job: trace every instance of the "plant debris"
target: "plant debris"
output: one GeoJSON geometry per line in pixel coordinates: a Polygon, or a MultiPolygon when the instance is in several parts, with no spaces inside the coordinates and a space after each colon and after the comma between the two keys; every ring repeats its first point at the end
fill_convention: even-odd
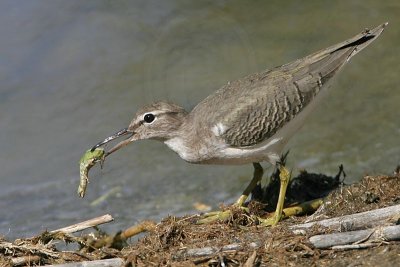
{"type": "MultiPolygon", "coordinates": [[[[46,232],[33,238],[16,240],[12,243],[0,238],[0,266],[8,266],[39,265],[99,260],[113,258],[122,258],[127,266],[264,266],[298,266],[346,266],[350,265],[375,266],[394,266],[399,262],[400,248],[400,241],[382,241],[372,244],[358,242],[345,247],[350,250],[316,249],[308,239],[316,234],[327,234],[335,230],[316,227],[297,235],[291,230],[292,226],[307,222],[311,219],[331,218],[400,204],[400,175],[396,174],[390,176],[365,176],[359,183],[344,186],[337,175],[331,183],[340,185],[326,197],[323,204],[313,216],[290,217],[282,221],[275,227],[265,228],[252,221],[252,214],[269,213],[264,209],[269,205],[252,200],[247,204],[248,210],[240,209],[233,211],[231,219],[226,222],[217,222],[201,225],[195,224],[202,216],[198,214],[181,217],[170,216],[157,223],[147,221],[113,235],[97,230],[89,234],[75,235],[56,232],[46,232]],[[78,243],[78,248],[73,251],[60,251],[56,246],[56,242],[78,243]],[[146,231],[147,233],[129,241],[129,237],[146,231]]],[[[302,172],[299,177],[308,181],[314,177],[322,177],[319,175],[302,172]]],[[[383,225],[399,223],[399,218],[381,222],[383,225]]],[[[301,192],[302,198],[305,192],[301,192]]]]}

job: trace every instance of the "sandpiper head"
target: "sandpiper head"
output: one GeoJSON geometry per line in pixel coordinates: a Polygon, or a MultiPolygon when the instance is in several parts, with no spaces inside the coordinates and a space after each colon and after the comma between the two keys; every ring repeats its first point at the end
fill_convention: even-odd
{"type": "Polygon", "coordinates": [[[128,144],[137,140],[149,139],[153,139],[161,141],[165,141],[177,135],[177,132],[182,124],[187,114],[187,112],[181,107],[172,103],[160,102],[156,102],[145,106],[138,110],[128,127],[121,130],[97,144],[92,149],[92,150],[122,136],[128,136],[128,138],[120,142],[108,151],[105,153],[108,155],[128,144]]]}
{"type": "Polygon", "coordinates": [[[177,105],[171,103],[161,102],[157,102],[152,104],[145,106],[138,110],[133,119],[128,127],[128,132],[134,133],[134,135],[137,140],[144,139],[154,139],[164,141],[172,137],[181,125],[187,113],[183,108],[177,105]]]}

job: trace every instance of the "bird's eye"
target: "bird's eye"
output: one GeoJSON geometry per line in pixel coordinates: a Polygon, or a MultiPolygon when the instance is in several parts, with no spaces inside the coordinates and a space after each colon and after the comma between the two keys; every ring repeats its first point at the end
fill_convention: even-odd
{"type": "Polygon", "coordinates": [[[148,113],[144,115],[144,118],[143,118],[146,123],[150,123],[154,121],[155,117],[152,113],[148,113]]]}

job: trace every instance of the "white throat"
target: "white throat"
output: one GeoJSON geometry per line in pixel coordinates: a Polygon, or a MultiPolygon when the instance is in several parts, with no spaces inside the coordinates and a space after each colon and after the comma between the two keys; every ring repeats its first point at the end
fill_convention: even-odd
{"type": "Polygon", "coordinates": [[[168,146],[168,147],[177,153],[180,157],[186,161],[191,162],[195,160],[195,157],[192,156],[195,156],[191,154],[190,149],[186,144],[186,143],[181,137],[177,136],[178,137],[174,137],[163,142],[168,146]]]}

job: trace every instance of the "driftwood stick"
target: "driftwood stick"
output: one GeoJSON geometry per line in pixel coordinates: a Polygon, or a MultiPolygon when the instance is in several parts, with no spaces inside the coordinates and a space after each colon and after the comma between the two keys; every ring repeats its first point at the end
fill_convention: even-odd
{"type": "Polygon", "coordinates": [[[76,262],[63,264],[55,265],[46,265],[49,267],[119,267],[123,266],[124,262],[122,259],[118,258],[111,258],[113,259],[109,259],[90,261],[76,262]]]}
{"type": "Polygon", "coordinates": [[[144,221],[125,230],[114,235],[107,235],[95,241],[91,246],[96,247],[94,248],[110,247],[114,248],[121,249],[127,245],[126,242],[127,239],[140,233],[151,231],[155,228],[156,224],[155,222],[151,221],[147,220],[149,221],[144,221]]]}
{"type": "Polygon", "coordinates": [[[395,217],[396,215],[400,214],[400,205],[397,205],[388,207],[369,211],[365,212],[338,217],[319,221],[296,225],[288,227],[296,233],[298,233],[298,230],[305,230],[309,229],[314,226],[319,226],[326,227],[333,230],[340,231],[349,231],[372,227],[379,225],[391,218],[395,217]]]}
{"type": "Polygon", "coordinates": [[[373,234],[374,230],[373,229],[370,229],[366,230],[362,230],[346,232],[337,233],[321,235],[316,235],[309,238],[310,242],[317,248],[329,248],[333,246],[351,244],[359,241],[365,239],[367,240],[373,234]]]}
{"type": "Polygon", "coordinates": [[[257,256],[257,252],[255,251],[254,251],[251,256],[247,259],[243,266],[244,267],[251,267],[255,266],[254,262],[255,262],[257,256]]]}
{"type": "Polygon", "coordinates": [[[130,227],[121,233],[121,238],[126,239],[127,239],[140,233],[144,232],[151,231],[155,228],[156,224],[154,221],[146,220],[148,221],[144,221],[136,225],[130,227]]]}
{"type": "MultiPolygon", "coordinates": [[[[345,245],[362,245],[358,243],[367,242],[378,242],[387,241],[400,240],[400,225],[393,225],[395,226],[378,227],[371,229],[354,231],[312,236],[309,240],[316,248],[324,249],[325,248],[336,247],[336,249],[343,249],[343,247],[338,247],[345,245]]],[[[364,246],[353,246],[353,248],[361,248],[364,246]]],[[[348,250],[350,247],[348,246],[348,250]]]]}
{"type": "Polygon", "coordinates": [[[223,246],[224,247],[210,247],[198,248],[186,249],[182,250],[177,254],[176,254],[174,258],[191,257],[200,257],[209,256],[217,253],[220,252],[235,251],[240,250],[247,247],[255,249],[260,247],[260,244],[256,242],[253,242],[249,244],[237,243],[235,243],[223,246]]]}
{"type": "Polygon", "coordinates": [[[24,256],[12,258],[11,260],[12,266],[17,266],[26,265],[30,265],[28,266],[35,265],[32,263],[36,263],[40,261],[40,256],[34,255],[27,255],[29,256],[24,256]]]}
{"type": "Polygon", "coordinates": [[[98,225],[110,222],[114,220],[112,216],[108,214],[98,217],[82,222],[75,224],[62,228],[51,231],[51,233],[60,232],[68,234],[81,231],[98,225]]]}
{"type": "Polygon", "coordinates": [[[377,243],[364,243],[362,244],[356,244],[346,245],[334,246],[330,249],[334,250],[341,251],[356,249],[363,249],[373,247],[375,247],[381,244],[377,243]]]}
{"type": "Polygon", "coordinates": [[[29,253],[38,254],[42,254],[52,258],[59,258],[59,254],[42,244],[37,244],[35,245],[27,243],[23,243],[14,244],[9,242],[5,242],[3,241],[1,242],[0,243],[0,249],[3,249],[13,251],[20,251],[27,254],[29,253]]]}

